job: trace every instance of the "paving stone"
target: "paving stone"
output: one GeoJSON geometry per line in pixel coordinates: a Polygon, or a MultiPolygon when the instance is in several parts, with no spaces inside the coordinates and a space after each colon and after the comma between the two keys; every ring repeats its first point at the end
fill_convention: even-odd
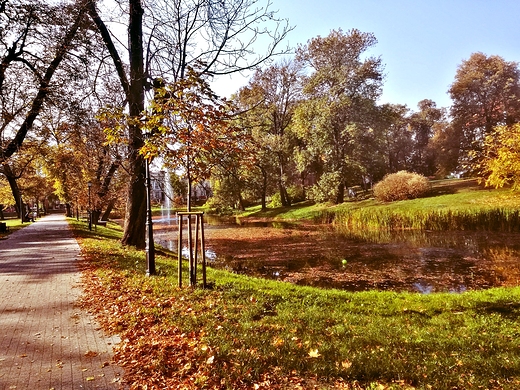
{"type": "Polygon", "coordinates": [[[73,235],[64,216],[60,214],[51,214],[9,235],[7,239],[0,240],[0,390],[21,389],[37,390],[42,389],[121,389],[125,387],[122,381],[123,370],[112,363],[112,347],[120,340],[115,336],[109,337],[101,331],[94,318],[75,304],[82,292],[78,262],[80,258],[80,248],[73,235]]]}

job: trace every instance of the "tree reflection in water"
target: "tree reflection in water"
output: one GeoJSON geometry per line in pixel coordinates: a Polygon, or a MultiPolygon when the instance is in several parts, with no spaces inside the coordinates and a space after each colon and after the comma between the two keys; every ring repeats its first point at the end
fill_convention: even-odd
{"type": "MultiPolygon", "coordinates": [[[[386,232],[363,232],[363,235],[337,231],[328,226],[261,222],[236,224],[232,221],[213,221],[205,230],[209,258],[213,267],[227,269],[234,272],[290,282],[297,284],[356,291],[371,290],[411,291],[423,293],[438,292],[457,292],[501,286],[512,286],[520,284],[520,242],[520,234],[488,232],[452,231],[448,232],[414,231],[386,232]]],[[[157,242],[176,251],[176,226],[163,226],[159,221],[155,225],[157,242]]]]}

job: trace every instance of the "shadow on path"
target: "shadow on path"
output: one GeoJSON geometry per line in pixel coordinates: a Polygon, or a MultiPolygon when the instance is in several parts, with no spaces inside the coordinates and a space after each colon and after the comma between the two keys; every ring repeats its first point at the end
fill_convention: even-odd
{"type": "Polygon", "coordinates": [[[106,337],[89,314],[74,305],[82,291],[78,264],[80,249],[63,215],[54,214],[45,217],[13,233],[0,242],[0,389],[112,389],[124,388],[121,382],[122,370],[112,364],[112,345],[120,341],[115,337],[106,337]]]}

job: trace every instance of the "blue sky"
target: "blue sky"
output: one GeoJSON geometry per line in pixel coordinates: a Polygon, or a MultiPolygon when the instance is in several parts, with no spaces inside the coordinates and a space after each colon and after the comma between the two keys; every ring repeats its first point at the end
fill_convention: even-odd
{"type": "MultiPolygon", "coordinates": [[[[295,28],[288,37],[288,43],[294,47],[305,43],[313,37],[328,35],[332,29],[340,28],[345,32],[353,28],[374,34],[379,42],[370,51],[371,55],[381,56],[385,69],[386,78],[380,103],[405,104],[414,111],[421,99],[433,99],[440,108],[452,105],[447,91],[454,78],[458,65],[475,52],[501,56],[507,61],[520,62],[520,0],[272,0],[274,9],[279,9],[278,16],[288,19],[295,28]]],[[[234,90],[248,82],[244,79],[234,90]]]]}

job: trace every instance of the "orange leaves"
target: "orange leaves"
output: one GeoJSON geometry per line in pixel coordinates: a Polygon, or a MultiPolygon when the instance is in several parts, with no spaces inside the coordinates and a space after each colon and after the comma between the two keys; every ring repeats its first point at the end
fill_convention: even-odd
{"type": "Polygon", "coordinates": [[[148,157],[161,156],[171,168],[189,170],[193,178],[202,179],[207,177],[212,166],[217,164],[222,154],[228,151],[236,151],[241,138],[241,133],[232,123],[234,109],[225,99],[221,99],[214,94],[205,80],[191,69],[186,78],[171,84],[164,84],[154,91],[155,95],[143,119],[143,129],[149,136],[141,153],[148,157]]]}

